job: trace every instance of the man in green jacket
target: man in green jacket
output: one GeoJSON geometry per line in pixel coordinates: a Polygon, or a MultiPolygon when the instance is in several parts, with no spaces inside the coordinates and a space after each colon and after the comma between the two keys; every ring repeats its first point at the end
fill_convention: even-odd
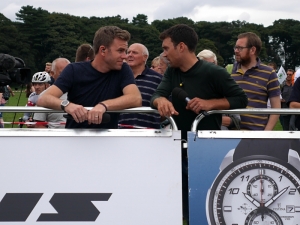
{"type": "MultiPolygon", "coordinates": [[[[191,126],[195,118],[201,111],[246,108],[248,102],[247,97],[243,90],[236,83],[225,69],[221,67],[205,61],[198,59],[195,54],[195,50],[198,42],[198,37],[196,32],[190,27],[186,25],[180,24],[172,27],[159,34],[162,41],[163,54],[169,61],[169,67],[166,71],[160,84],[151,99],[151,107],[158,109],[161,116],[169,117],[173,117],[179,129],[182,133],[182,139],[187,139],[187,132],[191,130],[191,126]],[[168,101],[174,87],[182,88],[188,95],[190,101],[186,102],[178,99],[172,95],[172,102],[168,101]]],[[[220,130],[222,119],[222,114],[213,114],[202,119],[198,126],[198,130],[220,130]]],[[[187,174],[183,178],[183,216],[188,222],[188,203],[187,174]]],[[[182,154],[183,158],[183,166],[186,167],[187,159],[186,151],[183,150],[182,154]]]]}

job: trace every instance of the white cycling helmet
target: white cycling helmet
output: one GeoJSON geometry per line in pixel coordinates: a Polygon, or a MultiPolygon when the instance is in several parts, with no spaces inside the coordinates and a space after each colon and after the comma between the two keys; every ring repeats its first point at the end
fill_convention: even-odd
{"type": "Polygon", "coordinates": [[[32,83],[49,83],[51,80],[50,75],[46,72],[38,72],[34,74],[32,78],[32,83]]]}

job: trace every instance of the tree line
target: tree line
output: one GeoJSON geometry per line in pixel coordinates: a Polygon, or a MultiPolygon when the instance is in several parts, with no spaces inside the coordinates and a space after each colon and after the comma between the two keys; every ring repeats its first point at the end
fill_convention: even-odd
{"type": "Polygon", "coordinates": [[[211,49],[217,56],[219,65],[222,66],[233,63],[233,48],[237,39],[237,35],[244,32],[254,32],[260,36],[263,43],[263,47],[259,57],[264,62],[275,62],[278,66],[283,65],[284,69],[294,68],[300,65],[300,21],[289,19],[280,19],[273,22],[273,25],[266,27],[260,24],[249,23],[244,21],[218,22],[194,21],[185,17],[181,17],[165,20],[155,20],[149,24],[147,15],[139,14],[130,21],[120,15],[108,17],[80,17],[56,12],[50,13],[46,10],[27,5],[22,7],[16,14],[18,21],[12,21],[0,13],[0,53],[8,54],[23,59],[32,72],[43,71],[46,62],[50,62],[59,57],[63,57],[67,58],[71,61],[75,61],[75,55],[77,47],[83,43],[92,43],[95,32],[102,26],[110,25],[114,25],[127,30],[131,33],[131,39],[129,44],[138,42],[144,44],[148,49],[150,53],[148,63],[162,52],[161,43],[159,39],[159,34],[166,29],[177,24],[186,24],[194,28],[199,37],[198,45],[196,50],[196,54],[204,49],[211,49]]]}

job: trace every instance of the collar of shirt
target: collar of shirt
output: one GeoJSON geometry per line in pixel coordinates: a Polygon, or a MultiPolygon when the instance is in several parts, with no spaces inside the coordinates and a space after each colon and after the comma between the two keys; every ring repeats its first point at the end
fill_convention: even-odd
{"type": "Polygon", "coordinates": [[[137,75],[135,79],[141,76],[145,76],[147,74],[150,69],[146,64],[145,67],[145,68],[141,74],[137,75]]]}
{"type": "MultiPolygon", "coordinates": [[[[236,64],[236,68],[234,69],[236,69],[236,73],[238,73],[242,75],[246,74],[245,73],[241,68],[241,64],[237,62],[236,64]]],[[[256,60],[257,62],[255,66],[247,70],[247,71],[258,68],[260,66],[261,62],[261,61],[257,56],[256,60]]]]}

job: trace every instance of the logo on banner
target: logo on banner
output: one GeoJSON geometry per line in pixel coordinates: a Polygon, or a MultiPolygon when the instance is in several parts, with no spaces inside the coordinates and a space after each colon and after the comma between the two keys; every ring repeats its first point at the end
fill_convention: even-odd
{"type": "MultiPolygon", "coordinates": [[[[39,223],[40,221],[47,222],[76,222],[83,221],[88,222],[95,221],[100,213],[97,208],[93,205],[92,201],[108,201],[112,193],[55,193],[52,197],[49,202],[58,213],[41,213],[37,220],[39,223]]],[[[1,202],[0,203],[0,222],[14,222],[18,221],[21,222],[25,222],[35,207],[38,203],[43,194],[44,193],[6,193],[1,202]]]]}

